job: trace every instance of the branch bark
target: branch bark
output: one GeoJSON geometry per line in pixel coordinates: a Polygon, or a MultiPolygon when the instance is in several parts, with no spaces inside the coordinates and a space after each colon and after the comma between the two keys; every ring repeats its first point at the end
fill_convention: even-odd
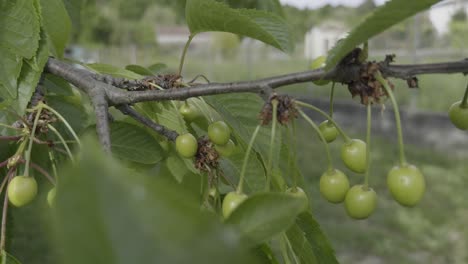
{"type": "MultiPolygon", "coordinates": [[[[347,83],[359,79],[363,65],[356,64],[344,65],[340,64],[326,73],[323,69],[293,73],[256,80],[225,83],[219,83],[197,84],[190,87],[178,88],[171,88],[162,90],[129,91],[120,88],[142,84],[140,80],[127,80],[94,73],[50,57],[46,65],[46,71],[62,78],[85,92],[91,99],[97,119],[97,130],[100,142],[106,151],[110,152],[110,143],[108,110],[109,106],[115,106],[125,113],[170,139],[174,138],[176,134],[166,131],[165,128],[140,115],[128,105],[139,102],[149,101],[182,100],[193,97],[232,93],[258,93],[266,95],[273,89],[288,85],[324,79],[342,83],[347,83]],[[120,89],[113,85],[119,85],[120,89]]],[[[407,80],[417,75],[439,73],[443,74],[468,73],[468,59],[460,61],[430,64],[396,65],[389,64],[388,61],[378,62],[379,69],[385,77],[393,77],[407,80]]]]}
{"type": "MultiPolygon", "coordinates": [[[[179,100],[184,100],[191,97],[215,95],[218,94],[248,92],[257,93],[266,87],[269,87],[273,89],[293,84],[306,82],[323,79],[330,80],[336,82],[346,83],[359,78],[361,66],[356,64],[341,66],[326,72],[322,69],[293,73],[261,79],[253,81],[245,81],[225,83],[215,83],[201,84],[185,88],[176,88],[164,90],[132,91],[126,91],[118,88],[108,83],[98,81],[94,76],[94,74],[82,69],[78,69],[68,64],[52,58],[47,63],[47,70],[52,73],[63,78],[84,91],[92,89],[100,89],[105,90],[109,105],[129,104],[146,101],[179,100]]],[[[460,60],[462,61],[428,64],[400,65],[390,65],[384,62],[379,63],[381,71],[385,77],[392,77],[406,80],[416,75],[440,73],[444,74],[463,73],[468,72],[468,60],[460,60]]]]}
{"type": "Polygon", "coordinates": [[[117,107],[123,114],[128,115],[143,124],[152,129],[158,133],[172,141],[175,141],[177,137],[179,134],[175,131],[169,129],[161,125],[154,122],[150,119],[145,117],[128,105],[122,105],[117,107]]]}

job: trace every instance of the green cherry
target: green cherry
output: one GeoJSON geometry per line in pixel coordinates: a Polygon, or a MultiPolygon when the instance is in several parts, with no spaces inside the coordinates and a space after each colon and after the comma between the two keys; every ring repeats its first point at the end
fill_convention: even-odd
{"type": "Polygon", "coordinates": [[[194,157],[197,152],[198,147],[198,143],[196,138],[191,134],[189,133],[185,133],[187,134],[179,135],[176,139],[176,149],[177,151],[182,157],[186,158],[190,158],[194,157]]]}
{"type": "Polygon", "coordinates": [[[228,218],[231,214],[243,201],[247,199],[248,196],[246,194],[234,192],[229,192],[224,198],[222,205],[222,210],[223,216],[224,218],[228,218]]]}
{"type": "Polygon", "coordinates": [[[319,126],[319,128],[323,136],[328,143],[332,142],[336,139],[338,135],[338,131],[336,127],[330,122],[328,120],[324,120],[319,126]]]}
{"type": "Polygon", "coordinates": [[[179,111],[180,113],[187,122],[191,122],[201,116],[201,114],[199,110],[194,106],[193,105],[188,103],[187,101],[180,106],[179,111]]]}
{"type": "MultiPolygon", "coordinates": [[[[324,56],[320,56],[316,58],[311,62],[310,69],[314,70],[317,69],[324,67],[327,58],[324,56]]],[[[318,81],[313,81],[314,84],[321,86],[328,84],[331,81],[327,80],[316,80],[318,81]]]]}
{"type": "Polygon", "coordinates": [[[393,167],[389,172],[387,178],[387,184],[390,192],[395,200],[400,204],[404,206],[412,207],[418,204],[418,203],[422,198],[424,194],[425,190],[425,181],[424,177],[418,168],[414,165],[406,164],[407,165],[393,167]]]}
{"type": "Polygon", "coordinates": [[[303,211],[307,211],[309,207],[309,199],[303,189],[299,187],[293,187],[289,188],[284,192],[295,197],[303,200],[304,204],[303,207],[303,211]]]}
{"type": "Polygon", "coordinates": [[[228,157],[234,152],[236,146],[235,145],[233,141],[229,139],[228,143],[227,143],[224,145],[216,145],[214,146],[216,150],[221,156],[228,157]]]}
{"type": "Polygon", "coordinates": [[[32,177],[28,176],[15,176],[10,182],[7,188],[7,193],[10,203],[17,207],[20,207],[28,204],[36,197],[37,193],[37,184],[36,180],[32,177]]]}
{"type": "Polygon", "coordinates": [[[337,169],[333,169],[323,173],[320,179],[320,192],[323,197],[328,201],[332,203],[339,203],[343,202],[350,187],[349,181],[344,173],[337,169]]]}
{"type": "Polygon", "coordinates": [[[366,144],[364,141],[357,139],[353,139],[348,142],[346,142],[342,145],[341,152],[341,157],[345,165],[351,170],[357,173],[364,173],[366,170],[366,144]]]}
{"type": "Polygon", "coordinates": [[[209,125],[208,130],[208,136],[212,142],[216,144],[217,145],[223,145],[227,144],[230,138],[230,133],[231,133],[230,129],[225,122],[221,121],[217,121],[209,125]]]}
{"type": "Polygon", "coordinates": [[[372,188],[366,187],[363,185],[356,185],[350,188],[346,195],[345,200],[345,208],[347,213],[351,218],[358,219],[365,219],[369,217],[374,211],[376,207],[377,203],[377,196],[375,192],[372,188]]]}
{"type": "Polygon", "coordinates": [[[449,117],[452,123],[458,128],[462,130],[468,130],[468,107],[461,107],[461,101],[459,101],[451,105],[449,109],[449,117]]]}

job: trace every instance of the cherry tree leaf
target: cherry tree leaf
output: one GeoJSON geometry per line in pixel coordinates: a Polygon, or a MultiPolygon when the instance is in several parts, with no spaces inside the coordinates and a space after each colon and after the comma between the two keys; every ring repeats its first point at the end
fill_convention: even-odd
{"type": "Polygon", "coordinates": [[[186,7],[186,20],[192,35],[203,32],[216,31],[228,32],[256,39],[279,49],[283,51],[288,52],[293,50],[293,38],[289,27],[283,18],[275,14],[263,11],[250,9],[237,9],[231,8],[225,4],[217,2],[213,0],[187,0],[186,7]]]}
{"type": "Polygon", "coordinates": [[[441,0],[420,0],[416,1],[400,0],[392,0],[387,2],[382,6],[378,8],[373,12],[363,21],[352,29],[350,33],[343,39],[337,42],[335,46],[329,51],[325,69],[330,69],[339,63],[340,60],[357,46],[383,31],[400,22],[428,8],[441,0]]]}

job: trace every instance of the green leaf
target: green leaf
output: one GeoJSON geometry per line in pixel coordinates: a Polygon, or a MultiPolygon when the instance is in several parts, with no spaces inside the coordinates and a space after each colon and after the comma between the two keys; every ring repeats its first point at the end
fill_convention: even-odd
{"type": "Polygon", "coordinates": [[[161,71],[167,68],[167,65],[163,63],[156,63],[151,65],[147,68],[153,73],[153,75],[159,74],[157,73],[163,72],[161,71]]]}
{"type": "Polygon", "coordinates": [[[119,163],[106,157],[100,150],[97,142],[89,142],[84,139],[82,157],[76,166],[69,166],[59,174],[68,176],[62,178],[57,188],[56,205],[52,212],[54,216],[55,246],[60,248],[62,260],[57,263],[77,264],[90,263],[170,263],[174,264],[191,263],[259,263],[250,257],[236,233],[220,224],[216,215],[201,212],[199,203],[181,187],[165,180],[165,177],[146,176],[126,169],[119,163]]]}
{"type": "Polygon", "coordinates": [[[174,102],[149,102],[147,103],[138,103],[135,107],[138,111],[157,123],[173,130],[177,131],[179,134],[187,132],[187,128],[185,123],[178,110],[174,102]]]}
{"type": "Polygon", "coordinates": [[[4,250],[2,250],[1,255],[2,261],[1,259],[1,264],[21,264],[21,262],[11,255],[4,250]]]}
{"type": "MultiPolygon", "coordinates": [[[[198,111],[199,110],[207,122],[211,122],[211,120],[215,120],[215,118],[219,116],[218,115],[215,111],[215,110],[210,107],[205,101],[197,97],[191,97],[193,98],[188,98],[186,101],[191,105],[195,107],[198,111]]],[[[203,127],[206,132],[207,128],[208,127],[203,127]]]]}
{"type": "Polygon", "coordinates": [[[13,100],[17,100],[13,103],[12,107],[20,116],[24,113],[27,106],[41,76],[44,67],[48,59],[48,40],[46,35],[41,31],[41,39],[39,43],[39,48],[36,55],[33,59],[36,66],[32,68],[31,63],[23,63],[22,69],[18,81],[18,91],[17,98],[10,98],[13,100]]]}
{"type": "Polygon", "coordinates": [[[86,0],[63,0],[63,2],[68,13],[74,28],[75,28],[79,27],[81,18],[81,10],[86,0]]]}
{"type": "Polygon", "coordinates": [[[254,245],[258,245],[278,234],[286,230],[293,224],[296,217],[304,208],[304,200],[284,193],[258,193],[251,196],[237,207],[226,221],[227,224],[235,225],[240,231],[245,242],[254,245]]]}
{"type": "Polygon", "coordinates": [[[125,69],[133,72],[140,75],[145,76],[152,76],[154,75],[152,71],[149,69],[139,65],[130,64],[132,65],[126,65],[125,69]]]}
{"type": "MultiPolygon", "coordinates": [[[[261,191],[265,189],[266,179],[264,166],[256,153],[252,153],[248,162],[247,167],[247,173],[245,179],[245,187],[248,188],[245,192],[247,193],[252,192],[256,192],[261,191]]],[[[238,182],[244,158],[246,153],[247,143],[241,139],[237,138],[237,143],[235,151],[227,158],[221,160],[220,165],[223,171],[224,175],[228,178],[233,182],[238,182]]]]}
{"type": "Polygon", "coordinates": [[[184,178],[186,174],[193,173],[197,174],[200,172],[195,169],[195,168],[191,159],[187,159],[180,157],[178,153],[176,151],[172,151],[167,158],[166,157],[165,164],[166,166],[169,171],[179,183],[183,181],[184,178]]]}
{"type": "Polygon", "coordinates": [[[32,58],[36,53],[39,46],[40,32],[40,21],[39,10],[36,10],[35,1],[29,0],[17,0],[13,1],[0,1],[0,50],[7,49],[13,52],[15,55],[26,58],[32,58]]]}
{"type": "Polygon", "coordinates": [[[23,61],[21,57],[12,53],[10,50],[0,47],[0,53],[2,54],[0,57],[0,65],[3,65],[0,68],[0,86],[2,86],[0,90],[0,97],[7,99],[12,98],[16,98],[17,94],[17,80],[20,74],[23,63],[23,61]]]}
{"type": "Polygon", "coordinates": [[[420,0],[416,1],[400,0],[392,0],[387,2],[382,6],[378,8],[373,12],[362,22],[351,30],[351,31],[345,38],[341,40],[329,51],[325,69],[330,69],[339,63],[340,60],[357,46],[383,31],[413,15],[428,8],[441,0],[420,0]]]}
{"type": "Polygon", "coordinates": [[[185,12],[186,20],[192,35],[203,32],[216,31],[228,32],[254,38],[279,49],[283,51],[288,52],[293,50],[293,37],[290,29],[284,19],[277,15],[263,11],[246,9],[234,9],[227,6],[226,4],[217,2],[213,0],[187,0],[185,12]]]}
{"type": "Polygon", "coordinates": [[[103,74],[107,74],[111,75],[115,77],[118,77],[130,79],[140,79],[144,77],[145,76],[140,75],[128,70],[117,67],[112,65],[98,63],[94,63],[92,64],[87,64],[83,65],[85,66],[96,72],[103,74]]]}
{"type": "MultiPolygon", "coordinates": [[[[259,97],[251,94],[242,94],[238,94],[220,95],[212,96],[204,98],[208,104],[209,104],[222,116],[223,120],[233,128],[232,133],[236,134],[245,142],[249,142],[252,134],[258,124],[259,124],[258,115],[264,103],[259,97]]],[[[261,153],[262,158],[266,160],[269,151],[270,133],[270,128],[265,127],[260,129],[260,131],[256,141],[254,144],[254,149],[261,153]]]]}
{"type": "Polygon", "coordinates": [[[258,0],[254,1],[248,0],[222,0],[224,1],[221,1],[226,3],[230,6],[234,8],[241,8],[254,9],[267,11],[278,15],[282,17],[284,17],[284,13],[283,9],[279,0],[258,0]]]}
{"type": "Polygon", "coordinates": [[[335,256],[334,251],[325,235],[313,217],[308,211],[299,215],[295,223],[287,232],[288,238],[296,255],[301,259],[301,263],[327,263],[333,264],[338,262],[335,256]]]}
{"type": "Polygon", "coordinates": [[[120,158],[144,164],[153,164],[158,162],[163,159],[163,151],[155,138],[144,129],[138,126],[132,124],[121,122],[114,122],[110,124],[111,148],[114,155],[120,158]]]}
{"type": "Polygon", "coordinates": [[[45,29],[51,41],[51,50],[54,55],[58,57],[62,57],[65,48],[68,42],[70,36],[71,28],[71,21],[64,4],[61,0],[41,0],[43,23],[45,29]]]}
{"type": "Polygon", "coordinates": [[[74,93],[71,86],[68,82],[61,78],[57,76],[50,74],[45,74],[44,82],[43,85],[45,89],[48,94],[59,95],[68,96],[72,96],[75,94],[74,93]]]}
{"type": "Polygon", "coordinates": [[[165,162],[166,166],[169,171],[179,183],[183,180],[185,175],[189,173],[189,171],[187,167],[182,159],[177,153],[173,152],[166,158],[165,162]]]}
{"type": "MultiPolygon", "coordinates": [[[[46,99],[47,104],[53,108],[63,116],[71,126],[74,131],[78,134],[88,125],[88,114],[86,110],[82,104],[81,99],[77,96],[48,95],[47,94],[46,99]]],[[[72,140],[74,139],[65,126],[62,122],[58,122],[52,125],[57,128],[64,138],[72,140]]]]}
{"type": "MultiPolygon", "coordinates": [[[[259,123],[258,115],[264,103],[258,96],[252,96],[252,94],[231,94],[229,95],[221,95],[206,97],[205,100],[222,116],[223,120],[231,126],[233,134],[244,142],[249,142],[253,132],[259,123]]],[[[271,132],[271,126],[265,126],[260,129],[253,148],[258,154],[260,161],[267,165],[269,152],[271,132]]],[[[278,126],[277,132],[275,149],[273,158],[274,170],[280,163],[288,161],[288,156],[283,154],[282,160],[280,160],[280,153],[286,153],[282,149],[286,147],[282,142],[282,137],[278,126]]],[[[285,183],[280,174],[275,173],[272,183],[275,188],[281,190],[285,190],[285,183]]],[[[255,186],[264,180],[264,173],[261,174],[247,175],[255,186]]]]}

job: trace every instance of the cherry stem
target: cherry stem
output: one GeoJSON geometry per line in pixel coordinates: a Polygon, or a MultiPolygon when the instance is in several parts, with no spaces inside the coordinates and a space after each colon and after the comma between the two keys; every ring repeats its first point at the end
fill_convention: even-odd
{"type": "Polygon", "coordinates": [[[6,192],[5,192],[4,196],[4,200],[2,214],[1,230],[0,243],[0,250],[4,251],[5,247],[6,235],[6,221],[7,217],[6,216],[8,212],[8,196],[6,192]]]}
{"type": "Polygon", "coordinates": [[[288,251],[292,253],[291,254],[294,260],[294,263],[300,263],[300,262],[297,258],[297,257],[294,253],[294,251],[290,241],[286,234],[287,233],[283,233],[284,238],[285,236],[285,241],[288,248],[288,251]]]}
{"type": "Polygon", "coordinates": [[[241,170],[239,184],[238,184],[236,192],[239,194],[241,194],[243,189],[243,185],[246,171],[249,158],[251,151],[252,148],[259,131],[261,126],[259,124],[255,129],[252,135],[248,145],[241,170]]]}
{"type": "MultiPolygon", "coordinates": [[[[7,191],[5,191],[4,198],[3,208],[2,213],[0,241],[0,250],[3,252],[5,250],[6,238],[6,227],[8,208],[8,196],[7,191]]],[[[8,172],[0,188],[0,194],[7,185],[7,181],[8,183],[9,184],[15,173],[16,169],[16,167],[12,167],[8,172]]]]}
{"type": "Polygon", "coordinates": [[[333,108],[334,100],[335,82],[334,83],[333,81],[331,90],[330,95],[330,100],[329,105],[330,103],[329,109],[329,113],[330,117],[333,117],[333,112],[334,112],[333,108]]]}
{"type": "Polygon", "coordinates": [[[52,152],[49,148],[48,155],[49,153],[49,159],[51,163],[53,173],[55,181],[58,181],[56,164],[54,163],[56,162],[55,157],[53,151],[52,152]]]}
{"type": "MultiPolygon", "coordinates": [[[[296,131],[296,126],[295,119],[292,119],[291,124],[292,122],[292,156],[293,168],[296,168],[297,162],[297,158],[296,154],[297,150],[296,131]]],[[[294,189],[296,189],[298,184],[298,177],[296,169],[294,169],[293,176],[293,185],[294,189]]]]}
{"type": "Polygon", "coordinates": [[[395,118],[396,125],[397,129],[397,134],[399,147],[399,151],[400,165],[403,165],[402,166],[406,164],[406,158],[404,148],[402,129],[401,124],[401,120],[399,112],[399,108],[391,88],[388,84],[387,80],[384,79],[381,74],[378,70],[374,75],[374,76],[378,82],[379,81],[383,86],[387,93],[390,98],[393,107],[395,118]]]}
{"type": "MultiPolygon", "coordinates": [[[[30,162],[30,167],[36,170],[40,173],[46,178],[54,185],[56,185],[56,183],[54,179],[44,168],[37,164],[31,161],[30,162]]],[[[19,161],[20,163],[24,163],[27,162],[23,159],[20,159],[19,161]]]]}
{"type": "Polygon", "coordinates": [[[280,248],[281,254],[283,258],[284,262],[284,264],[292,264],[292,263],[289,257],[287,245],[287,241],[286,243],[287,238],[286,236],[282,236],[280,239],[280,248]]]}
{"type": "Polygon", "coordinates": [[[10,129],[17,130],[21,130],[23,129],[19,128],[8,125],[0,123],[0,126],[3,127],[10,129]]]}
{"type": "Polygon", "coordinates": [[[44,108],[51,112],[57,117],[60,119],[60,120],[66,127],[70,132],[80,147],[81,147],[81,143],[79,138],[71,126],[61,114],[51,107],[43,103],[40,103],[39,106],[40,107],[44,108]]]}
{"type": "Polygon", "coordinates": [[[344,139],[346,143],[350,142],[351,140],[351,138],[347,136],[343,130],[340,127],[332,118],[331,116],[327,114],[323,111],[317,107],[310,104],[304,103],[306,102],[298,101],[296,99],[295,103],[300,106],[308,108],[317,112],[329,120],[337,129],[340,134],[344,139]]]}
{"type": "Polygon", "coordinates": [[[66,150],[67,153],[70,159],[74,164],[75,162],[75,161],[71,152],[67,144],[62,136],[52,125],[48,124],[48,128],[53,132],[54,132],[59,139],[62,143],[62,144],[66,150]]]}
{"type": "Polygon", "coordinates": [[[192,40],[195,35],[190,35],[184,47],[180,61],[178,72],[178,75],[181,75],[185,59],[185,57],[189,47],[192,40]]]}
{"type": "Polygon", "coordinates": [[[332,171],[333,169],[333,165],[331,155],[328,144],[320,130],[316,124],[301,110],[299,110],[299,114],[310,124],[319,136],[323,144],[324,144],[327,156],[328,164],[328,171],[332,171]]]}
{"type": "Polygon", "coordinates": [[[467,87],[465,88],[465,92],[462,100],[460,106],[460,108],[468,108],[468,84],[467,82],[467,87]]]}
{"type": "Polygon", "coordinates": [[[25,154],[25,165],[24,174],[25,176],[29,176],[29,169],[31,161],[31,156],[32,148],[34,140],[38,122],[39,122],[39,118],[43,108],[42,107],[38,107],[35,117],[32,129],[30,132],[29,139],[29,143],[28,148],[25,154]]]}
{"type": "Polygon", "coordinates": [[[368,186],[371,160],[371,152],[370,148],[371,142],[371,121],[372,117],[371,110],[372,107],[370,102],[368,102],[367,107],[367,122],[366,141],[366,168],[364,185],[367,189],[368,186]]]}
{"type": "Polygon", "coordinates": [[[270,188],[271,176],[272,172],[272,168],[273,158],[275,143],[276,136],[277,116],[277,112],[278,100],[274,99],[271,103],[273,107],[272,112],[272,124],[270,141],[269,152],[267,168],[267,173],[265,189],[267,192],[270,188]]]}

